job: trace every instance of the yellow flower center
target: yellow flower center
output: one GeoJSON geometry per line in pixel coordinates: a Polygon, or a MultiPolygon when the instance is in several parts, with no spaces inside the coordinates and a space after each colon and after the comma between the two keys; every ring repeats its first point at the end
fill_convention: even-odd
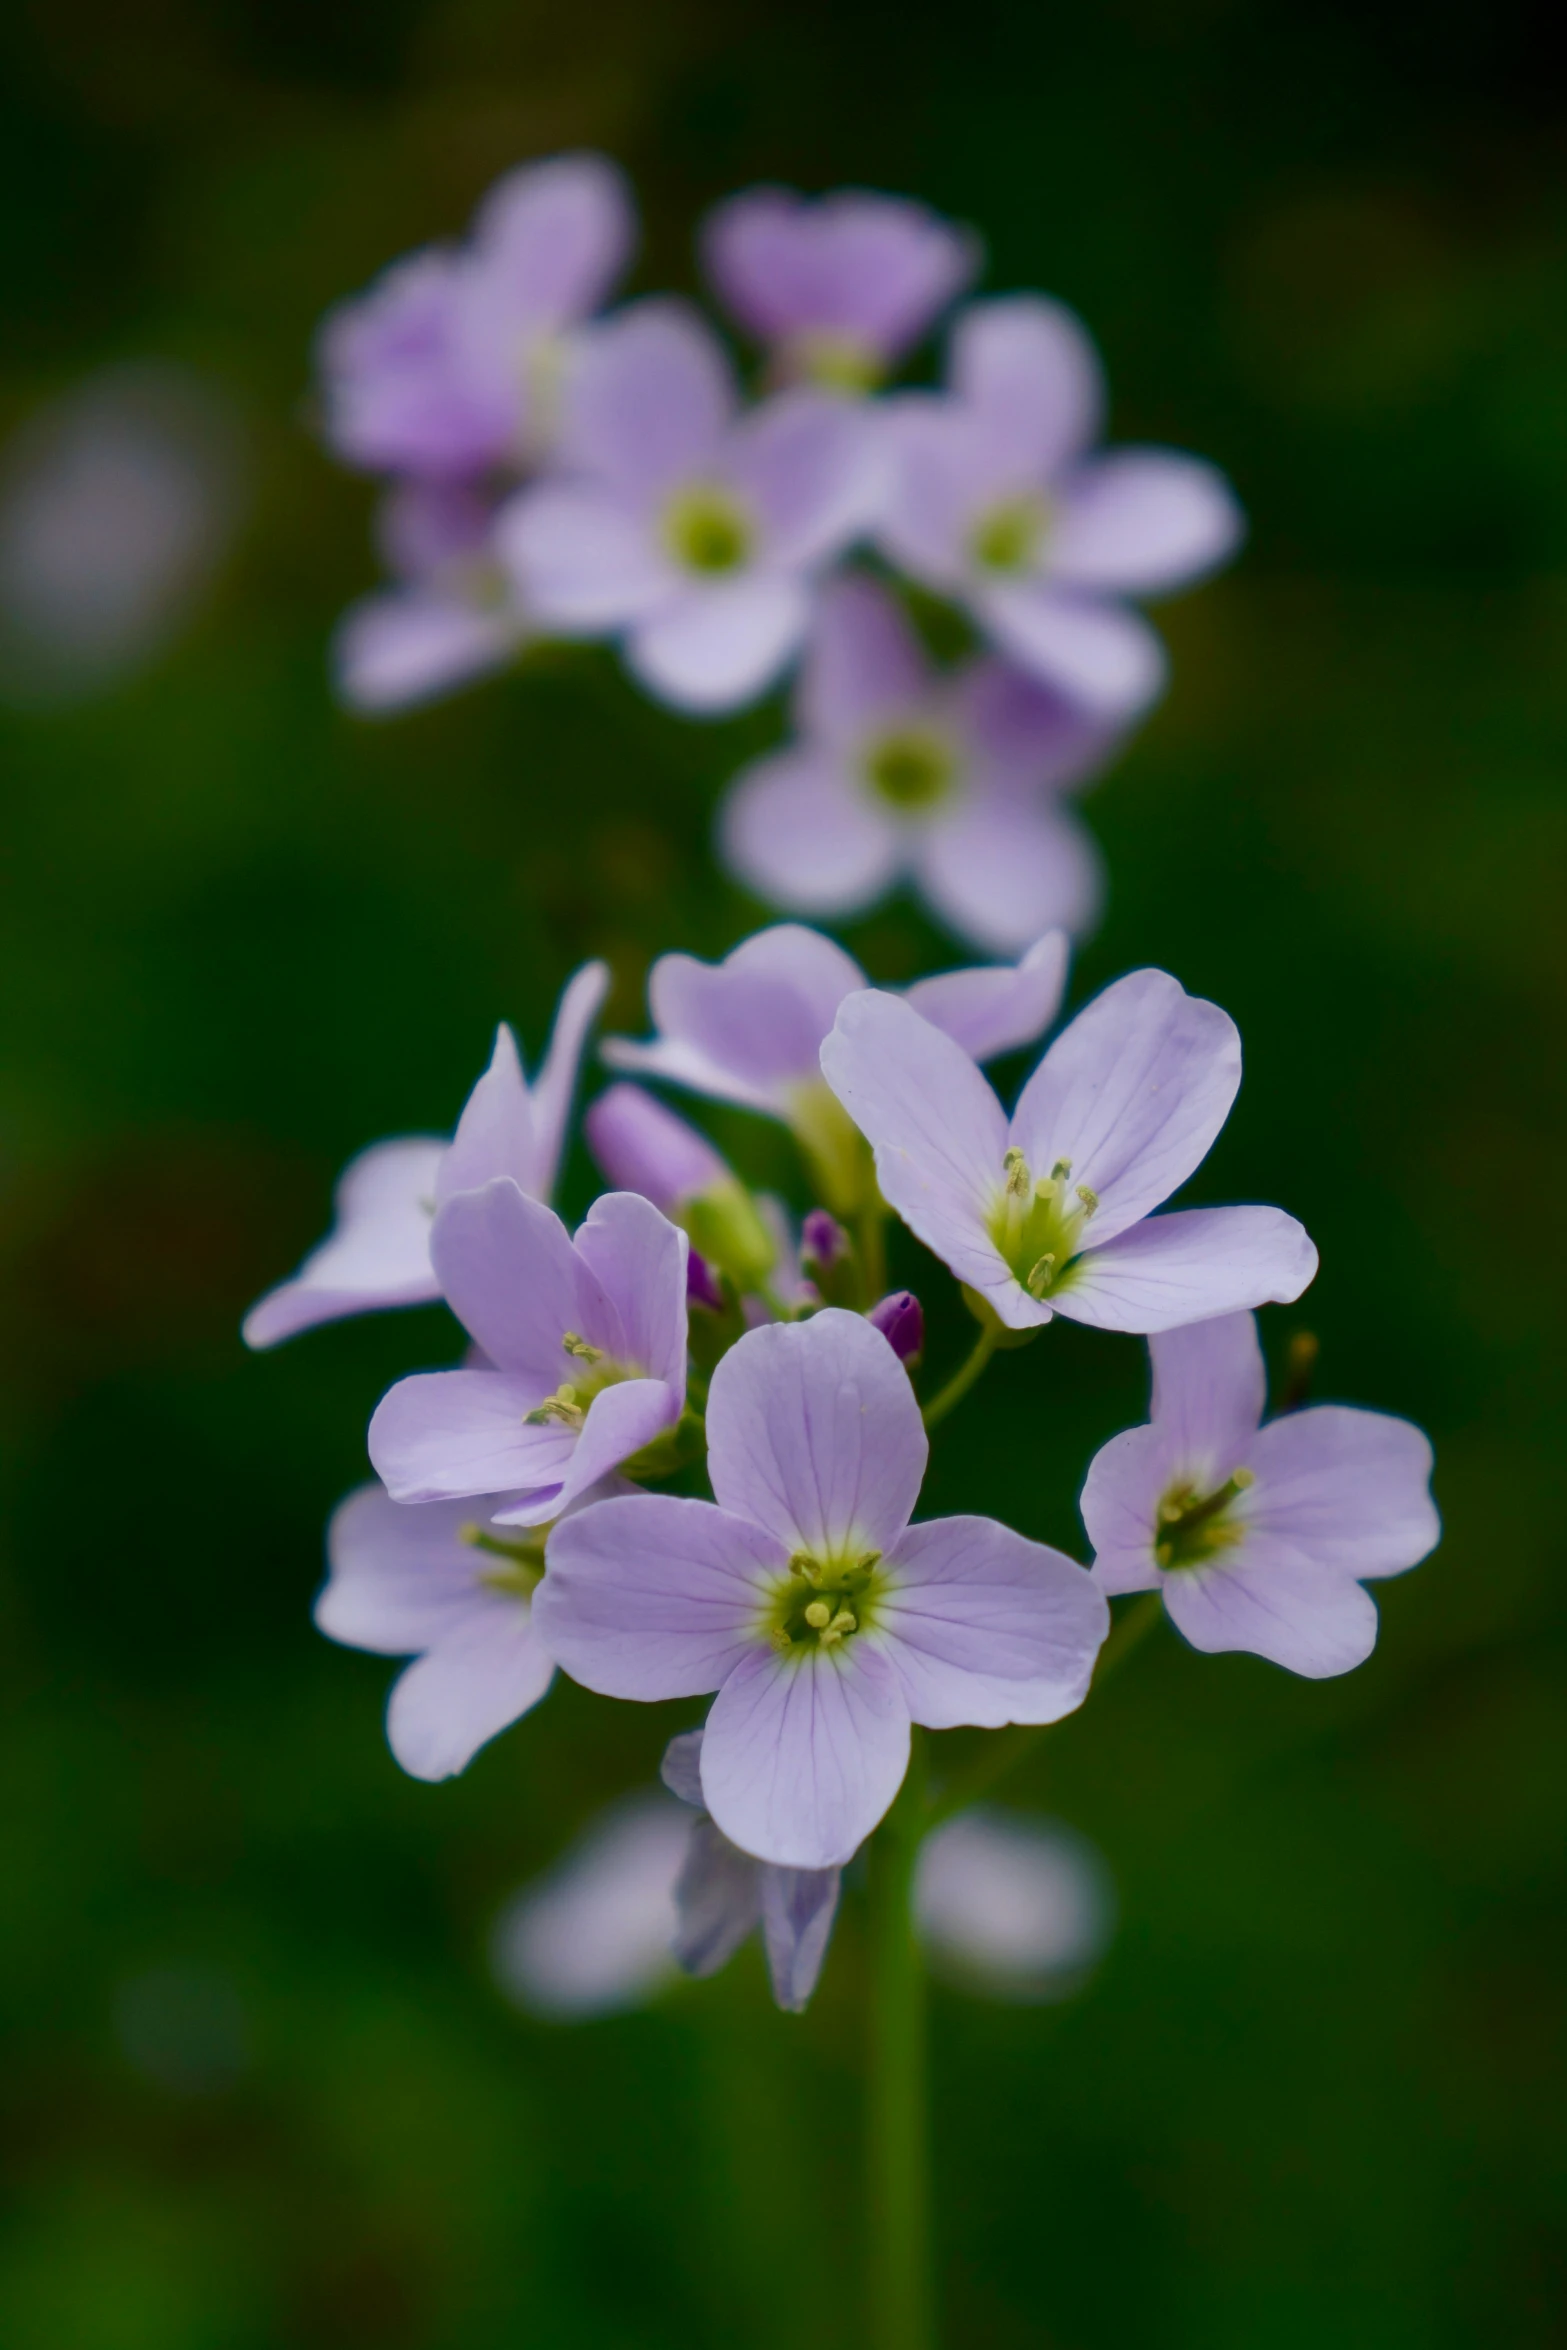
{"type": "Polygon", "coordinates": [[[668,501],[663,518],[664,541],[675,560],[687,569],[709,576],[721,576],[741,568],[750,559],[755,543],[754,524],[744,505],[725,488],[704,484],[679,491],[668,501]]]}
{"type": "Polygon", "coordinates": [[[1084,1229],[1100,1203],[1088,1186],[1071,1184],[1071,1161],[1057,1160],[1048,1176],[1034,1179],[1022,1150],[1013,1147],[1006,1152],[1003,1163],[1004,1180],[988,1218],[989,1231],[1005,1261],[1028,1294],[1041,1302],[1064,1288],[1081,1249],[1084,1229]]]}
{"type": "Polygon", "coordinates": [[[1233,1514],[1232,1503],[1254,1483],[1254,1472],[1241,1466],[1217,1489],[1203,1497],[1189,1482],[1170,1487],[1162,1498],[1156,1516],[1154,1551],[1156,1564],[1166,1572],[1203,1566],[1244,1539],[1245,1521],[1233,1514]]]}
{"type": "Polygon", "coordinates": [[[957,762],[953,747],[937,730],[912,726],[890,732],[871,743],[863,759],[863,774],[873,793],[901,813],[922,813],[934,807],[949,793],[956,779],[957,762]]]}
{"type": "Polygon", "coordinates": [[[1036,562],[1052,523],[1049,503],[1039,496],[1021,496],[1002,501],[981,513],[970,534],[970,558],[981,570],[1003,576],[1015,576],[1029,571],[1036,562]]]}
{"type": "Polygon", "coordinates": [[[790,1558],[788,1575],[774,1589],[766,1625],[768,1641],[781,1655],[804,1656],[818,1649],[831,1650],[874,1624],[878,1597],[885,1584],[877,1572],[881,1556],[879,1551],[851,1549],[821,1557],[801,1550],[790,1558]]]}

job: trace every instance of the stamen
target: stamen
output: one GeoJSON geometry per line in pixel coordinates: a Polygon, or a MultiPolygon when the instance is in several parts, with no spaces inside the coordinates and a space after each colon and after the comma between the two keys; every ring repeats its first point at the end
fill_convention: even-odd
{"type": "Polygon", "coordinates": [[[553,1421],[573,1429],[581,1429],[585,1415],[584,1410],[577,1400],[577,1390],[569,1383],[562,1383],[555,1393],[547,1398],[537,1407],[524,1416],[524,1425],[546,1425],[553,1421]]]}
{"type": "Polygon", "coordinates": [[[804,1620],[809,1627],[820,1632],[828,1628],[833,1619],[833,1610],[825,1600],[817,1600],[810,1603],[804,1611],[804,1620]]]}
{"type": "Polygon", "coordinates": [[[828,1636],[841,1636],[857,1629],[857,1620],[853,1613],[846,1609],[841,1609],[832,1619],[827,1628],[828,1636]]]}
{"type": "Polygon", "coordinates": [[[589,1364],[596,1363],[603,1359],[603,1349],[591,1343],[575,1332],[568,1330],[562,1335],[562,1347],[568,1354],[589,1364]]]}
{"type": "Polygon", "coordinates": [[[1069,1179],[1072,1171],[1072,1162],[1067,1159],[1060,1159],[1053,1164],[1051,1171],[1052,1179],[1058,1182],[1064,1182],[1069,1179]]]}
{"type": "Polygon", "coordinates": [[[794,1644],[788,1631],[781,1626],[774,1626],[769,1633],[770,1643],[778,1653],[786,1655],[790,1652],[794,1644]]]}
{"type": "Polygon", "coordinates": [[[1077,1198],[1081,1201],[1085,1216],[1091,1216],[1096,1212],[1099,1205],[1098,1195],[1086,1185],[1077,1185],[1075,1189],[1077,1198]]]}
{"type": "Polygon", "coordinates": [[[1026,1198],[1032,1187],[1032,1180],[1025,1155],[1020,1149],[1014,1146],[1006,1151],[1003,1161],[1006,1177],[1006,1191],[1011,1197],[1026,1198]]]}
{"type": "Polygon", "coordinates": [[[802,1551],[792,1554],[788,1562],[790,1573],[819,1588],[824,1570],[821,1563],[810,1554],[802,1551]]]}
{"type": "Polygon", "coordinates": [[[1053,1279],[1056,1263],[1056,1252],[1045,1252],[1034,1264],[1029,1271],[1025,1283],[1028,1293],[1037,1300],[1042,1300],[1053,1279]]]}

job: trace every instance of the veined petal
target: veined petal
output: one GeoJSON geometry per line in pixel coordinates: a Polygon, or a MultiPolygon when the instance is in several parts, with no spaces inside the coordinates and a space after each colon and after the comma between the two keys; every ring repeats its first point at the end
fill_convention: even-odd
{"type": "Polygon", "coordinates": [[[914,1721],[932,1728],[1053,1722],[1076,1708],[1087,1694],[1096,1659],[1109,1627],[1109,1606],[1084,1569],[1063,1554],[983,1517],[955,1517],[909,1527],[885,1560],[889,1590],[877,1602],[874,1638],[883,1645],[899,1678],[914,1721]]]}
{"type": "Polygon", "coordinates": [[[489,1524],[486,1501],[466,1500],[412,1508],[396,1504],[379,1484],[365,1484],[347,1497],[334,1512],[328,1528],[329,1577],[312,1610],[317,1627],[332,1640],[375,1653],[396,1655],[420,1652],[460,1625],[489,1598],[481,1584],[482,1555],[463,1536],[464,1526],[489,1524]]]}
{"type": "Polygon", "coordinates": [[[561,996],[546,1053],[531,1094],[536,1157],[533,1191],[548,1204],[556,1183],[586,1039],[608,990],[610,975],[607,964],[596,959],[582,966],[571,978],[561,996]]]}
{"type": "Polygon", "coordinates": [[[536,1180],[538,1154],[533,1108],[514,1035],[507,1023],[499,1024],[490,1064],[468,1097],[452,1143],[437,1172],[436,1197],[438,1206],[457,1192],[477,1189],[499,1176],[509,1176],[530,1196],[542,1196],[536,1180]]]}
{"type": "Polygon", "coordinates": [[[828,1869],[845,1864],[888,1809],[908,1767],[910,1719],[897,1677],[887,1659],[858,1640],[831,1650],[815,1649],[783,1658],[768,1647],[753,1648],[727,1677],[706,1721],[701,1762],[702,1783],[709,1813],[730,1841],[762,1860],[791,1868],[828,1869]]]}
{"type": "Polygon", "coordinates": [[[646,1700],[695,1695],[715,1689],[765,1638],[759,1627],[771,1591],[787,1569],[783,1547],[754,1524],[704,1501],[641,1493],[592,1505],[561,1521],[548,1538],[546,1576],[533,1601],[540,1634],[571,1678],[604,1695],[646,1700]]]}
{"type": "Polygon", "coordinates": [[[622,1362],[628,1353],[619,1313],[553,1211],[523,1193],[512,1179],[498,1176],[479,1189],[454,1195],[439,1211],[431,1236],[431,1255],[444,1297],[488,1358],[501,1369],[534,1381],[530,1409],[569,1375],[570,1361],[562,1347],[563,1334],[574,1331],[622,1362]]]}
{"type": "Polygon", "coordinates": [[[685,1859],[673,1893],[679,1922],[673,1945],[675,1958],[686,1973],[700,1979],[712,1975],[726,1964],[759,1923],[761,1865],[732,1845],[710,1819],[692,1820],[685,1859]]]}
{"type": "Polygon", "coordinates": [[[716,336],[695,313],[676,301],[641,301],[584,333],[567,385],[566,410],[558,446],[560,463],[641,502],[710,471],[737,402],[732,372],[716,336]]]}
{"type": "Polygon", "coordinates": [[[1257,1539],[1278,1538],[1312,1561],[1359,1578],[1398,1574],[1419,1563],[1439,1542],[1442,1527],[1428,1488],[1433,1459],[1429,1441],[1418,1427],[1401,1418],[1351,1407],[1326,1405],[1288,1414],[1253,1436],[1245,1458],[1258,1480],[1249,1498],[1249,1521],[1257,1539]]]}
{"type": "Polygon", "coordinates": [[[824,583],[817,603],[808,653],[800,678],[799,716],[803,731],[845,751],[856,751],[870,727],[915,709],[931,690],[931,670],[917,637],[893,594],[868,576],[845,574],[824,583]]]}
{"type": "Polygon", "coordinates": [[[880,455],[870,418],[856,404],[803,388],[766,401],[737,428],[727,453],[726,471],[761,520],[767,562],[791,570],[818,566],[839,552],[871,522],[881,475],[880,455]]]}
{"type": "Polygon", "coordinates": [[[1202,1161],[1225,1122],[1240,1084],[1241,1045],[1234,1023],[1216,1006],[1188,994],[1164,972],[1145,970],[1129,974],[1103,991],[1055,1040],[1023,1090],[1012,1119],[1012,1138],[1038,1174],[1067,1161],[1073,1184],[1087,1188],[1097,1200],[1086,1236],[1096,1247],[1134,1224],[1171,1195],[1202,1161]]]}
{"type": "Polygon", "coordinates": [[[332,667],[337,694],[349,708],[369,717],[408,709],[459,688],[504,665],[528,633],[520,612],[493,608],[433,589],[394,588],[360,599],[345,612],[333,638],[332,667]]]}
{"type": "Polygon", "coordinates": [[[1008,661],[990,655],[971,662],[955,679],[957,716],[976,772],[991,788],[1020,793],[1057,792],[1089,782],[1119,751],[1126,731],[1113,720],[1084,709],[1080,703],[1008,661]]]}
{"type": "Polygon", "coordinates": [[[555,1666],[537,1635],[527,1603],[515,1597],[488,1595],[462,1626],[448,1633],[399,1677],[388,1700],[387,1733],[394,1756],[405,1771],[423,1780],[438,1781],[463,1770],[480,1747],[536,1704],[548,1692],[555,1666]]]}
{"type": "Polygon", "coordinates": [[[1124,723],[1148,708],[1163,690],[1169,667],[1162,643],[1147,621],[1128,607],[1031,582],[986,587],[975,594],[975,610],[1002,650],[1041,680],[1080,702],[1088,711],[1105,719],[1124,723]]]}
{"type": "Polygon", "coordinates": [[[1103,378],[1095,348],[1080,321],[1063,305],[1035,295],[976,303],[961,314],[952,337],[950,380],[960,397],[983,411],[986,429],[1025,478],[1046,480],[1093,442],[1101,429],[1104,404],[1103,378]]]}
{"type": "Polygon", "coordinates": [[[871,904],[892,886],[904,862],[903,838],[896,823],[857,788],[833,753],[798,749],[758,761],[735,778],[719,810],[719,844],[724,861],[737,878],[767,902],[807,915],[838,916],[871,904]]]}
{"type": "Polygon", "coordinates": [[[1004,462],[988,441],[982,417],[954,403],[916,392],[883,403],[880,418],[885,473],[881,506],[875,529],[876,540],[890,562],[927,585],[949,594],[960,594],[971,578],[969,542],[973,526],[987,504],[1019,489],[1007,476],[1004,462]]]}
{"type": "Polygon", "coordinates": [[[687,1333],[686,1269],[689,1241],[650,1201],[631,1191],[601,1195],[575,1236],[574,1248],[617,1307],[628,1360],[671,1389],[677,1413],[685,1385],[687,1333]]]}
{"type": "Polygon", "coordinates": [[[1016,963],[951,971],[918,981],[905,989],[905,1000],[925,1019],[951,1037],[977,1064],[1034,1043],[1054,1019],[1064,992],[1070,944],[1064,931],[1056,929],[1037,935],[1016,963]]]}
{"type": "Polygon", "coordinates": [[[983,950],[1010,955],[1050,928],[1082,936],[1094,927],[1104,895],[1103,863],[1092,835],[1072,810],[1039,797],[977,792],[927,825],[918,841],[914,857],[917,884],[939,920],[983,950]]]}
{"type": "Polygon", "coordinates": [[[842,1879],[839,1869],[789,1869],[763,1864],[760,1869],[762,1925],[770,1978],[776,2004],[788,2013],[803,2013],[816,1986],[832,1932],[842,1879]]]}
{"type": "Polygon", "coordinates": [[[1122,448],[1078,468],[1061,487],[1049,558],[1052,575],[1073,587],[1135,595],[1154,594],[1193,582],[1228,559],[1244,534],[1244,518],[1226,479],[1216,468],[1199,459],[1172,451],[1122,448]]]}
{"type": "Polygon", "coordinates": [[[1091,1462],[1080,1500],[1081,1515],[1095,1554],[1091,1570],[1095,1583],[1109,1596],[1155,1589],[1160,1579],[1154,1554],[1159,1504],[1177,1478],[1180,1465],[1160,1426],[1146,1424],[1117,1434],[1100,1449],[1091,1462]]]}
{"type": "Polygon", "coordinates": [[[779,1115],[787,1106],[787,1089],[818,1077],[820,1046],[845,992],[864,983],[857,965],[831,941],[799,925],[778,925],[755,936],[716,966],[682,954],[665,954],[654,965],[647,990],[658,1037],[651,1046],[607,1039],[603,1054],[612,1066],[667,1076],[701,1090],[779,1115]]]}
{"type": "Polygon", "coordinates": [[[1173,1459],[1199,1475],[1210,1472],[1220,1484],[1236,1466],[1248,1463],[1266,1401],[1266,1372],[1253,1313],[1243,1312],[1165,1331],[1151,1338],[1152,1390],[1150,1418],[1158,1427],[1173,1459]]]}
{"type": "Polygon", "coordinates": [[[540,628],[585,637],[611,632],[657,609],[678,591],[678,575],[659,547],[646,518],[608,492],[591,486],[545,484],[516,495],[496,516],[494,549],[540,628]]]}
{"type": "Polygon", "coordinates": [[[1056,1312],[1096,1327],[1152,1334],[1269,1302],[1293,1302],[1315,1276],[1318,1254],[1298,1221],[1276,1208],[1259,1206],[1182,1211],[1149,1218],[1077,1260],[1069,1282],[1051,1295],[1056,1312]]]}
{"type": "Polygon", "coordinates": [[[1243,1563],[1185,1570],[1163,1578],[1163,1597],[1172,1621],[1192,1646],[1206,1653],[1246,1649],[1307,1678],[1332,1677],[1363,1663],[1374,1647],[1378,1625],[1375,1602],[1352,1577],[1307,1558],[1276,1538],[1265,1543],[1249,1539],[1243,1563]]]}
{"type": "Polygon", "coordinates": [[[637,1379],[618,1383],[602,1391],[591,1401],[570,1462],[563,1477],[559,1498],[562,1506],[576,1499],[605,1476],[629,1460],[679,1419],[684,1385],[682,1376],[679,1387],[658,1379],[637,1379]]]}
{"type": "Polygon", "coordinates": [[[717,585],[689,584],[635,623],[627,648],[628,665],[647,690],[676,708],[699,713],[732,709],[762,693],[796,651],[804,635],[809,615],[808,591],[792,575],[757,572],[717,585]]]}
{"type": "Polygon", "coordinates": [[[415,1137],[375,1144],[350,1162],[335,1188],[335,1230],[289,1280],[264,1296],[245,1318],[242,1335],[251,1348],[263,1349],[310,1327],[362,1311],[430,1301],[441,1294],[430,1260],[430,1237],[437,1169],[447,1145],[437,1138],[415,1137]]]}
{"type": "Polygon", "coordinates": [[[817,1556],[860,1550],[886,1551],[907,1525],[923,1478],[929,1448],[907,1375],[880,1333],[863,1316],[828,1308],[801,1324],[774,1323],[750,1332],[724,1356],[713,1375],[707,1414],[710,1480],[719,1506],[762,1526],[790,1552],[805,1549],[817,1556]]]}
{"type": "Polygon", "coordinates": [[[559,1488],[577,1441],[575,1432],[554,1424],[527,1425],[527,1416],[542,1394],[538,1381],[501,1371],[457,1370],[411,1376],[397,1383],[378,1405],[367,1434],[371,1462],[396,1503],[425,1503],[460,1497],[559,1488]]]}

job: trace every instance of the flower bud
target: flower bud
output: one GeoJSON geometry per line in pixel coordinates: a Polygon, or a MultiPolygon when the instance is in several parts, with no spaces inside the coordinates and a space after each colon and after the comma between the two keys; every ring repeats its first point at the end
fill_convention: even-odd
{"type": "Polygon", "coordinates": [[[869,1310],[867,1318],[884,1336],[900,1360],[910,1369],[918,1365],[923,1353],[924,1339],[924,1321],[921,1303],[912,1292],[902,1291],[885,1296],[869,1310]]]}
{"type": "Polygon", "coordinates": [[[833,1216],[824,1209],[816,1207],[805,1216],[801,1232],[801,1259],[815,1269],[827,1271],[848,1254],[851,1245],[847,1234],[833,1216]]]}
{"type": "Polygon", "coordinates": [[[590,1147],[611,1184],[617,1189],[638,1192],[673,1219],[693,1195],[734,1180],[720,1155],[699,1131],[639,1087],[623,1081],[612,1085],[591,1104],[584,1115],[584,1128],[590,1147]]]}
{"type": "Polygon", "coordinates": [[[694,1248],[688,1252],[687,1269],[687,1294],[688,1304],[702,1307],[715,1313],[724,1311],[724,1300],[717,1281],[705,1258],[694,1248]]]}

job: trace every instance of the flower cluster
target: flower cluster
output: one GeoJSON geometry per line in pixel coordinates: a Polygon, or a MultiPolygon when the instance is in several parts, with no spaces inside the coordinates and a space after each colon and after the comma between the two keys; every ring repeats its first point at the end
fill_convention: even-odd
{"type": "Polygon", "coordinates": [[[1364,1582],[1412,1566],[1437,1540],[1426,1440],[1409,1423],[1338,1405],[1289,1411],[1268,1425],[1253,1308],[1299,1297],[1317,1264],[1300,1224],[1277,1207],[1165,1208],[1214,1143],[1240,1084],[1240,1042],[1228,1016],[1156,970],[1122,977],[1058,1030],[1007,1114],[979,1063],[1038,1043],[1060,1012],[1067,940],[1044,936],[1015,962],[944,973],[889,994],[822,934],[788,924],[756,935],[717,965],[669,954],[651,972],[652,1037],[603,1043],[616,1077],[587,1110],[586,1135],[611,1184],[572,1232],[549,1203],[604,971],[589,965],[567,987],[541,1076],[530,1086],[507,1028],[447,1143],[424,1137],[380,1143],[347,1171],[333,1236],[249,1317],[253,1345],[365,1308],[443,1298],[470,1342],[461,1362],[400,1380],[374,1413],[368,1445],[376,1477],[337,1510],[317,1622],[336,1640],[413,1659],[393,1687],[387,1731],[405,1769],[438,1780],[544,1697],[557,1669],[606,1698],[712,1700],[702,1726],[670,1749],[667,1783],[698,1815],[678,1874],[675,1951],[692,1972],[708,1972],[760,1924],[780,2004],[802,2006],[822,1963],[844,1869],[899,1797],[916,1730],[1057,1723],[1088,1696],[1118,1594],[1154,1592],[1194,1649],[1248,1649],[1308,1676],[1344,1671],[1370,1651],[1377,1619],[1364,1582]],[[1030,1342],[1057,1318],[1148,1337],[1155,1376],[1150,1420],[1102,1449],[1083,1487],[1088,1565],[985,1516],[919,1517],[929,1434],[991,1354],[1030,1342]],[[639,1078],[675,1085],[784,1123],[797,1140],[810,1208],[798,1224],[639,1078]],[[979,1329],[970,1364],[922,1401],[923,1313],[882,1270],[890,1213],[958,1280],[979,1329]]]}
{"type": "Polygon", "coordinates": [[[735,874],[771,904],[818,919],[852,912],[908,879],[940,920],[987,953],[1016,953],[1047,928],[1087,929],[1101,895],[1097,854],[1069,804],[1163,687],[1166,656],[1135,601],[1179,588],[1218,567],[1238,544],[1242,517],[1223,476],[1194,456],[1143,447],[1098,451],[1106,398],[1094,347],[1070,311],[1033,293],[969,301],[951,321],[941,387],[884,388],[978,277],[979,242],[916,203],[854,192],[811,201],[771,188],[732,197],[705,224],[701,260],[716,300],[760,358],[752,392],[713,327],[688,305],[655,295],[606,311],[636,243],[630,191],[604,159],[580,154],[515,171],[490,191],[463,246],[414,254],[328,318],[320,339],[323,429],[340,458],[387,479],[379,539],[393,583],[349,612],[337,643],[338,683],[356,708],[389,711],[473,679],[540,639],[613,639],[640,686],[678,711],[703,716],[741,708],[798,666],[796,742],[737,776],[720,817],[720,846],[735,874]]]}

